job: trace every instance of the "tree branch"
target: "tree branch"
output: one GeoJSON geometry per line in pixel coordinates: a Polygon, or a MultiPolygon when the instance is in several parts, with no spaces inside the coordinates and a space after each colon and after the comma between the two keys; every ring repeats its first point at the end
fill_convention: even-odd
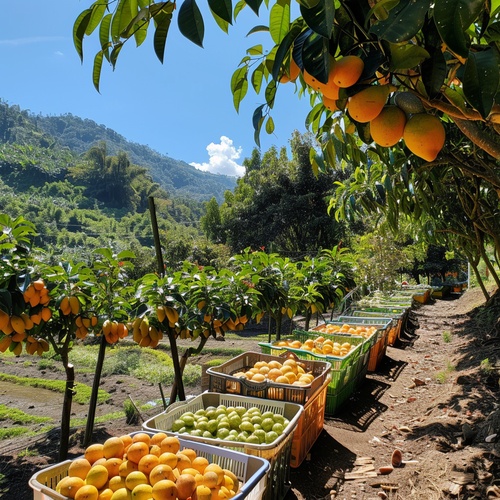
{"type": "Polygon", "coordinates": [[[481,131],[479,129],[476,124],[471,122],[471,121],[453,117],[453,121],[462,133],[480,148],[496,159],[500,158],[500,144],[499,144],[492,140],[481,131]]]}

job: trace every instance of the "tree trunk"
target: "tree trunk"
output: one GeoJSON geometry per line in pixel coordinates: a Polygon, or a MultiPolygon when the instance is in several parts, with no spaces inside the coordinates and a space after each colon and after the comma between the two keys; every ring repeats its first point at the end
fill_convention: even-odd
{"type": "Polygon", "coordinates": [[[89,411],[86,424],[86,428],[84,437],[83,446],[86,447],[90,445],[92,441],[92,436],[94,427],[95,417],[98,399],[98,393],[101,377],[107,343],[105,336],[103,334],[101,338],[96,368],[92,388],[92,392],[89,407],[89,411]]]}
{"type": "Polygon", "coordinates": [[[72,401],[74,393],[74,387],[75,383],[74,378],[74,366],[66,362],[64,364],[66,375],[66,384],[65,388],[61,422],[60,448],[59,451],[59,461],[63,461],[67,459],[69,447],[70,424],[72,401]]]}
{"type": "MultiPolygon", "coordinates": [[[[174,367],[174,379],[176,383],[177,393],[180,401],[185,401],[185,394],[182,376],[182,369],[180,363],[178,349],[175,336],[173,331],[168,327],[167,333],[170,345],[172,358],[174,367]]],[[[169,404],[173,402],[171,397],[169,404]]]]}

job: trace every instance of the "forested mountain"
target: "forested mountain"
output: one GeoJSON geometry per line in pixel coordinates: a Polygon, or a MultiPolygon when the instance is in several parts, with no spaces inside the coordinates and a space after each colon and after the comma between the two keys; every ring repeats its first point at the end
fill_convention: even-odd
{"type": "Polygon", "coordinates": [[[0,101],[0,142],[10,142],[25,143],[27,131],[37,134],[45,134],[51,137],[46,139],[47,145],[51,147],[55,144],[67,148],[76,154],[80,155],[102,142],[106,142],[106,150],[109,155],[116,155],[121,152],[125,152],[132,163],[147,169],[153,181],[172,196],[186,196],[201,201],[206,201],[214,196],[218,201],[222,201],[225,190],[233,190],[237,182],[235,178],[200,171],[183,161],[170,158],[157,152],[146,146],[129,141],[113,130],[88,119],[84,119],[68,114],[60,116],[51,116],[35,115],[21,109],[17,106],[9,106],[0,101]]]}

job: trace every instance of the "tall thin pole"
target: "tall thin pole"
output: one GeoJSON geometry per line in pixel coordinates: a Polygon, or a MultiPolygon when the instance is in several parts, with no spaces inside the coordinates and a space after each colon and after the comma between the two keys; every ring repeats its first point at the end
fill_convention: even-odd
{"type": "Polygon", "coordinates": [[[165,271],[162,253],[161,248],[158,226],[154,201],[154,197],[150,196],[148,199],[149,208],[152,227],[155,249],[157,263],[158,269],[158,275],[163,276],[165,271]]]}

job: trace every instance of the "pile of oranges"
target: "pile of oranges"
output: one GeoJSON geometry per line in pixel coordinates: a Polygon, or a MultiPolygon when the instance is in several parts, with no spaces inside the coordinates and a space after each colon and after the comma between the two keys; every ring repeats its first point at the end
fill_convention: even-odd
{"type": "Polygon", "coordinates": [[[234,497],[239,490],[239,480],[234,473],[200,455],[192,448],[182,448],[179,439],[161,432],[152,435],[144,432],[139,432],[134,434],[108,438],[103,444],[95,443],[86,448],[84,455],[72,461],[68,468],[68,475],[59,481],[56,487],[58,493],[71,499],[80,500],[186,500],[191,498],[201,500],[227,499],[234,497]]]}
{"type": "Polygon", "coordinates": [[[277,342],[275,345],[281,347],[289,347],[306,351],[308,351],[316,355],[324,355],[340,357],[346,356],[354,347],[351,343],[346,341],[341,343],[321,336],[316,337],[318,338],[312,338],[306,339],[303,343],[299,340],[285,340],[277,342]]]}
{"type": "Polygon", "coordinates": [[[312,373],[308,372],[304,369],[304,364],[293,359],[287,359],[282,363],[277,360],[272,360],[267,362],[263,360],[255,362],[254,366],[245,371],[234,373],[233,376],[239,378],[243,377],[254,382],[263,382],[267,380],[277,383],[284,384],[290,384],[298,386],[306,386],[311,384],[315,377],[312,373]]]}
{"type": "Polygon", "coordinates": [[[371,337],[377,330],[376,326],[366,325],[356,325],[342,324],[342,325],[326,323],[315,328],[314,331],[329,334],[347,334],[361,336],[367,338],[371,337]]]}

